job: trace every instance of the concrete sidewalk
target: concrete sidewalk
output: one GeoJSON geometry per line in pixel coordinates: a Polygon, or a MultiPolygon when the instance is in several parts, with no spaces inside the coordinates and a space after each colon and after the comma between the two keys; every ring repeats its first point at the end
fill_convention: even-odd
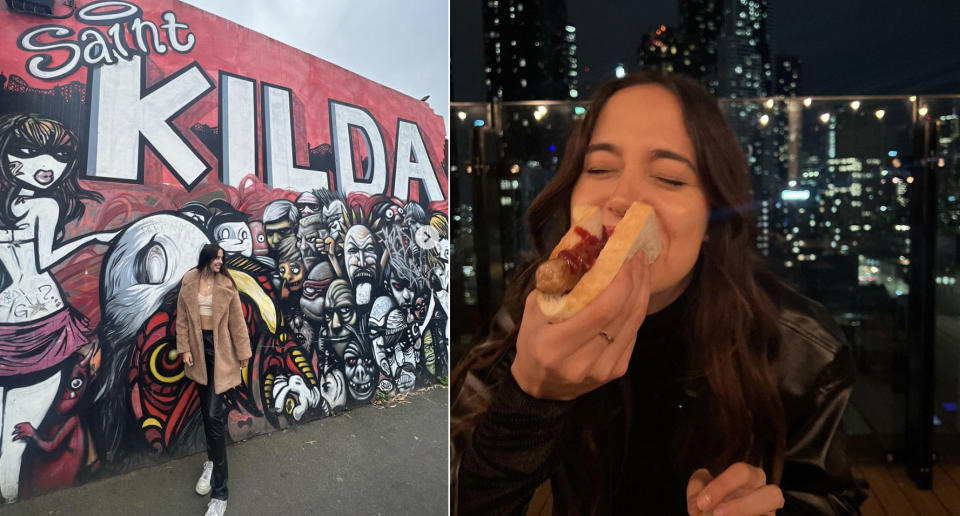
{"type": "MultiPolygon", "coordinates": [[[[385,515],[446,515],[448,511],[448,388],[436,386],[407,395],[403,401],[383,407],[363,406],[338,415],[228,446],[230,497],[226,515],[289,515],[326,514],[385,515]]],[[[0,507],[2,516],[15,515],[203,515],[209,498],[196,495],[193,489],[206,453],[135,471],[115,477],[0,507]]]]}

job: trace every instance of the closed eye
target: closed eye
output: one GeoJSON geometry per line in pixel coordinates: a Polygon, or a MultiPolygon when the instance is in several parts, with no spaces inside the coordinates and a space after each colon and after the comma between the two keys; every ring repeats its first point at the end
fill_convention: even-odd
{"type": "Polygon", "coordinates": [[[675,180],[663,177],[657,177],[656,179],[663,183],[673,187],[679,187],[687,185],[685,182],[675,180]]]}
{"type": "Polygon", "coordinates": [[[586,170],[586,173],[591,174],[604,174],[612,171],[610,170],[612,169],[595,168],[591,168],[586,170]]]}

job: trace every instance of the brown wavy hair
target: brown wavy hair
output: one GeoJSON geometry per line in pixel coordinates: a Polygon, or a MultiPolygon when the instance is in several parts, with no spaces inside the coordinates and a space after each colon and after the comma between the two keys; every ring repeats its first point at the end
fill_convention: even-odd
{"type": "Polygon", "coordinates": [[[237,286],[227,269],[227,258],[226,253],[218,244],[212,243],[203,245],[198,255],[198,264],[195,268],[202,274],[207,267],[214,261],[220,252],[224,252],[224,260],[218,273],[230,280],[230,284],[237,290],[237,286]]]}
{"type": "MultiPolygon", "coordinates": [[[[698,174],[710,207],[707,235],[686,298],[691,347],[689,378],[704,385],[705,407],[710,408],[691,427],[681,432],[679,466],[687,471],[706,466],[715,475],[733,463],[743,461],[763,468],[771,481],[778,482],[782,472],[785,443],[785,420],[774,368],[781,341],[777,322],[780,313],[770,293],[776,282],[767,271],[755,247],[756,221],[750,190],[750,176],[745,155],[717,103],[695,80],[681,75],[647,71],[611,81],[596,90],[587,113],[568,139],[557,175],[540,192],[527,211],[528,224],[538,258],[519,270],[507,290],[503,304],[513,321],[521,321],[525,298],[534,287],[535,271],[569,227],[569,205],[573,189],[582,169],[587,146],[603,105],[617,92],[635,85],[655,84],[672,92],[681,104],[687,132],[695,149],[698,174]]],[[[452,376],[451,434],[456,447],[457,438],[476,424],[485,408],[474,405],[463,414],[456,414],[457,402],[467,406],[473,402],[458,399],[469,373],[485,370],[514,354],[519,328],[474,347],[456,368],[452,376]]]]}

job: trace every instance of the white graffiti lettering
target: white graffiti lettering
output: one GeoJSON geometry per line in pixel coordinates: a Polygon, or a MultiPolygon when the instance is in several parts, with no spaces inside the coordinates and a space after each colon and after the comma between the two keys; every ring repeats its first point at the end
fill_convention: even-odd
{"type": "Polygon", "coordinates": [[[135,56],[131,60],[95,69],[92,75],[91,93],[93,98],[90,120],[90,134],[97,134],[98,138],[91,138],[89,144],[89,175],[132,181],[139,180],[141,135],[173,173],[186,185],[195,185],[210,168],[184,138],[168,122],[215,86],[196,64],[191,64],[177,72],[144,96],[144,89],[141,57],[135,56]]]}
{"type": "Polygon", "coordinates": [[[437,180],[421,135],[419,128],[416,123],[400,119],[398,123],[394,181],[395,185],[393,195],[400,198],[407,199],[410,180],[419,180],[423,183],[429,201],[440,201],[444,199],[443,191],[437,180]]]}
{"type": "Polygon", "coordinates": [[[36,318],[52,310],[48,305],[52,305],[53,308],[59,308],[63,305],[58,296],[53,295],[53,287],[50,285],[41,285],[36,292],[29,294],[19,289],[6,299],[11,306],[13,315],[19,318],[36,318]]]}
{"type": "Polygon", "coordinates": [[[384,193],[386,184],[387,176],[384,142],[376,121],[366,109],[330,100],[330,123],[334,137],[333,145],[336,167],[338,174],[338,190],[343,191],[355,191],[376,194],[384,193]],[[362,133],[368,159],[368,163],[362,180],[358,180],[354,171],[351,141],[351,128],[358,128],[362,133]]]}
{"type": "Polygon", "coordinates": [[[328,178],[325,173],[295,166],[292,117],[290,92],[264,83],[263,88],[263,108],[266,137],[266,182],[270,184],[282,184],[294,189],[329,188],[328,178]]]}
{"type": "MultiPolygon", "coordinates": [[[[89,176],[141,183],[141,136],[188,190],[197,184],[210,169],[198,152],[171,124],[172,119],[213,89],[214,85],[195,63],[176,72],[144,95],[142,56],[133,56],[130,60],[96,68],[92,74],[90,132],[99,136],[89,142],[89,176]]],[[[377,121],[363,108],[330,101],[330,115],[339,190],[386,194],[388,177],[385,149],[377,121]],[[361,180],[354,174],[351,141],[351,128],[359,128],[370,158],[361,180]]],[[[290,90],[263,84],[263,101],[266,183],[304,190],[331,187],[327,172],[296,166],[291,100],[290,90]]],[[[242,178],[256,169],[256,111],[253,103],[254,81],[222,74],[220,100],[223,126],[223,157],[221,165],[221,182],[238,187],[242,178]]],[[[418,127],[402,120],[398,127],[397,165],[393,189],[400,198],[408,198],[410,180],[423,181],[429,201],[444,200],[444,195],[433,169],[418,127]]]]}
{"type": "MultiPolygon", "coordinates": [[[[27,71],[34,77],[54,81],[72,74],[82,66],[91,67],[89,133],[86,176],[129,183],[143,183],[144,146],[148,146],[188,191],[199,184],[212,167],[188,136],[176,128],[173,121],[217,86],[196,62],[188,65],[147,87],[146,55],[192,51],[197,39],[172,11],[164,12],[162,25],[142,18],[142,8],[126,1],[96,1],[80,9],[75,17],[88,25],[75,34],[71,28],[54,25],[35,26],[22,34],[18,42],[22,49],[38,53],[27,60],[27,71]]],[[[238,187],[245,176],[257,173],[261,163],[265,183],[298,190],[325,189],[408,198],[421,184],[427,202],[443,201],[442,171],[436,170],[417,122],[398,119],[393,150],[393,171],[389,170],[387,146],[381,124],[366,107],[329,99],[328,109],[333,162],[328,170],[313,170],[303,160],[310,142],[297,142],[295,136],[302,128],[294,128],[294,93],[290,89],[219,71],[220,138],[219,174],[221,183],[238,187]],[[262,142],[258,137],[256,88],[261,86],[262,142]]]]}
{"type": "Polygon", "coordinates": [[[221,131],[223,153],[221,160],[221,183],[238,186],[245,175],[249,174],[257,169],[256,109],[255,99],[256,85],[254,80],[233,76],[221,71],[219,81],[219,90],[221,106],[221,131]]]}
{"type": "Polygon", "coordinates": [[[169,10],[162,15],[164,22],[160,25],[141,18],[142,9],[135,4],[121,1],[98,1],[85,6],[76,13],[76,19],[91,26],[81,29],[75,41],[66,41],[76,33],[67,27],[56,25],[46,25],[35,27],[21,34],[17,44],[23,50],[39,53],[27,59],[26,68],[33,77],[44,80],[57,80],[75,73],[82,66],[94,68],[130,58],[131,54],[147,55],[152,54],[165,55],[170,48],[181,54],[189,53],[196,46],[196,37],[189,29],[189,25],[178,21],[175,13],[169,10]],[[55,65],[50,51],[67,51],[67,58],[55,65]],[[132,37],[134,48],[128,48],[127,30],[132,37]],[[98,27],[107,26],[105,35],[98,27]],[[40,41],[46,37],[55,41],[40,41]]]}

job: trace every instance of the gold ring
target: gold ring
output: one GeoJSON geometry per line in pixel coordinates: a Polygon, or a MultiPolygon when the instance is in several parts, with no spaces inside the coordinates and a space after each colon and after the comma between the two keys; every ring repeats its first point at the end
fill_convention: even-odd
{"type": "Polygon", "coordinates": [[[612,343],[614,342],[614,338],[609,335],[606,331],[602,330],[599,333],[600,336],[607,340],[608,343],[612,343]]]}

